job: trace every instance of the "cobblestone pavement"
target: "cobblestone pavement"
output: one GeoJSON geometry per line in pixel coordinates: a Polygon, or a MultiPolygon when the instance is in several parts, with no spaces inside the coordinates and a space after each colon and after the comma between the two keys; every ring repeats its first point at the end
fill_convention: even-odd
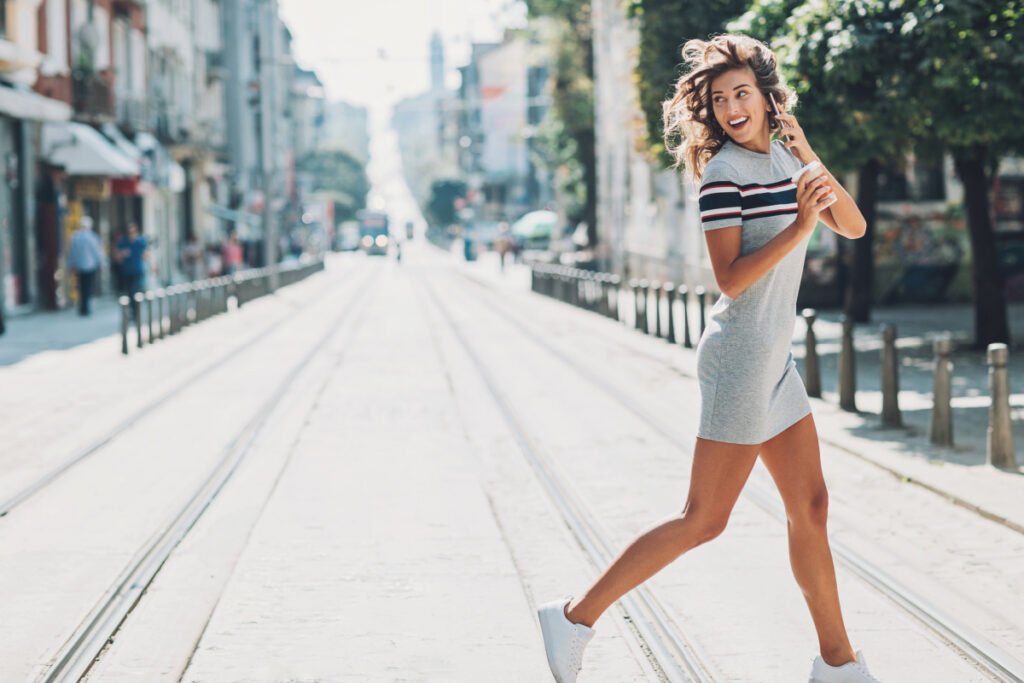
{"type": "MultiPolygon", "coordinates": [[[[0,452],[0,496],[63,453],[199,369],[197,381],[0,520],[0,671],[14,680],[38,680],[78,624],[94,611],[145,542],[168,521],[255,416],[261,420],[244,460],[143,592],[84,680],[100,682],[285,683],[303,681],[549,681],[534,611],[539,602],[582,590],[606,564],[580,538],[565,501],[614,553],[653,522],[681,511],[689,481],[698,399],[691,354],[597,316],[530,293],[522,268],[501,275],[490,261],[467,265],[423,245],[408,245],[400,265],[389,259],[342,258],[325,272],[123,359],[113,335],[71,348],[32,355],[0,369],[0,385],[27,397],[4,404],[12,422],[48,419],[49,429],[24,434],[5,424],[1,438],[20,437],[17,448],[0,452]],[[44,416],[48,393],[87,397],[44,416]],[[271,397],[275,408],[265,415],[256,410],[271,397]],[[277,386],[300,367],[282,395],[277,386]]],[[[830,504],[829,527],[846,621],[854,644],[865,649],[881,681],[992,680],[862,577],[849,557],[872,564],[1018,659],[1024,658],[1024,632],[1021,628],[1024,535],[879,469],[864,451],[909,473],[914,459],[898,452],[903,435],[873,442],[850,434],[850,415],[814,401],[830,504]]],[[[816,645],[815,631],[789,565],[785,517],[768,472],[758,464],[722,538],[685,556],[644,585],[674,630],[691,643],[714,681],[782,683],[805,679],[816,645]]],[[[642,618],[619,602],[600,619],[579,683],[664,680],[636,629],[642,618]]],[[[1021,501],[1020,477],[980,467],[923,462],[966,500],[982,489],[993,499],[991,517],[1021,501]]]]}
{"type": "MultiPolygon", "coordinates": [[[[952,388],[952,402],[954,425],[954,447],[949,449],[924,448],[928,457],[956,463],[976,465],[984,463],[990,403],[988,369],[984,351],[969,348],[973,340],[973,308],[967,305],[937,305],[917,307],[876,308],[873,312],[873,322],[855,325],[854,333],[857,377],[857,407],[864,413],[877,418],[881,411],[881,324],[896,325],[899,362],[900,406],[908,436],[915,441],[927,441],[931,411],[934,368],[933,340],[948,332],[954,341],[952,388]]],[[[1019,342],[1011,350],[1009,363],[1011,416],[1018,465],[1024,465],[1024,343],[1024,303],[1009,305],[1011,337],[1019,342]]],[[[821,312],[815,325],[822,379],[823,398],[838,404],[838,362],[842,328],[838,312],[821,312]]],[[[806,327],[799,319],[794,336],[794,356],[803,359],[806,327]]],[[[870,419],[860,433],[869,438],[874,430],[870,419]]]]}
{"type": "MultiPolygon", "coordinates": [[[[988,376],[983,353],[966,348],[973,333],[973,310],[964,304],[909,310],[905,308],[876,309],[873,323],[855,327],[858,414],[838,409],[838,359],[841,330],[838,312],[819,312],[816,328],[824,399],[813,399],[820,438],[884,468],[896,476],[918,484],[1024,532],[1024,414],[1024,348],[1010,352],[1011,414],[1018,467],[1017,473],[996,470],[985,465],[988,412],[988,376]],[[953,359],[954,448],[933,446],[928,440],[928,421],[931,413],[932,339],[947,330],[958,344],[953,359]],[[899,326],[900,400],[905,429],[882,429],[878,415],[881,409],[880,374],[881,323],[891,322],[899,326]]],[[[530,292],[529,267],[510,263],[502,273],[496,254],[486,253],[477,262],[460,264],[464,272],[511,293],[530,292]]],[[[695,377],[694,352],[679,348],[665,356],[666,362],[678,365],[695,377]]],[[[1014,338],[1024,342],[1024,304],[1012,304],[1008,311],[1014,338]]],[[[800,317],[795,324],[793,353],[802,372],[806,325],[800,317]]],[[[691,297],[690,320],[695,345],[699,335],[699,313],[695,297],[691,297]]],[[[623,297],[620,301],[627,329],[632,329],[633,302],[623,297]]],[[[681,329],[682,317],[677,310],[677,330],[681,329]]]]}

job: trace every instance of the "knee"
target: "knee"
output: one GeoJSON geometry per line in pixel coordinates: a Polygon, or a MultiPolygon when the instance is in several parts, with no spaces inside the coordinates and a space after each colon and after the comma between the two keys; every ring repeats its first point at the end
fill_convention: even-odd
{"type": "Polygon", "coordinates": [[[793,525],[825,532],[827,525],[829,498],[826,487],[822,486],[811,495],[794,506],[788,515],[789,523],[793,525]]]}
{"type": "Polygon", "coordinates": [[[706,543],[718,537],[725,531],[729,518],[728,514],[712,513],[700,513],[688,511],[682,517],[690,523],[693,542],[694,546],[706,543]]]}

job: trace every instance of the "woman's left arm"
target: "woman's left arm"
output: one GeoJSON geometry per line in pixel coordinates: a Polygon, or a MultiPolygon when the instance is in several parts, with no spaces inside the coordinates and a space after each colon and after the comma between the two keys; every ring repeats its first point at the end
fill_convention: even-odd
{"type": "MultiPolygon", "coordinates": [[[[827,183],[832,189],[837,199],[833,205],[819,214],[820,220],[836,233],[851,239],[857,239],[865,234],[866,222],[855,201],[823,164],[821,165],[828,178],[827,183]]],[[[803,131],[795,117],[789,114],[782,114],[776,117],[787,126],[779,131],[780,135],[788,136],[789,140],[784,142],[785,146],[804,164],[820,160],[811,148],[803,131]]]]}

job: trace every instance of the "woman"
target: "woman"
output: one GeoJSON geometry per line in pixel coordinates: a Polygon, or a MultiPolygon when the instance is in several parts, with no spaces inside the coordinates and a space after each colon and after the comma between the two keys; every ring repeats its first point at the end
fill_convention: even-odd
{"type": "Polygon", "coordinates": [[[722,35],[708,41],[690,40],[682,50],[690,70],[678,81],[674,98],[664,105],[666,141],[681,137],[679,146],[668,145],[680,166],[685,164],[701,186],[699,200],[701,220],[715,277],[722,294],[712,309],[709,324],[696,349],[702,408],[685,510],[638,536],[582,596],[544,604],[538,611],[550,667],[559,683],[574,682],[581,665],[583,649],[594,635],[593,624],[612,603],[685,552],[722,534],[737,498],[759,455],[776,483],[787,511],[790,557],[795,577],[805,596],[818,636],[820,653],[811,664],[811,683],[877,682],[849,642],[841,612],[834,569],[826,531],[828,497],[821,469],[818,441],[809,402],[790,350],[796,314],[796,301],[808,240],[819,220],[840,235],[854,240],[864,234],[865,222],[853,200],[823,167],[792,182],[793,173],[817,158],[793,115],[774,113],[770,97],[785,111],[796,99],[780,80],[775,56],[765,44],[743,36],[722,35]],[[787,141],[770,141],[773,131],[789,137],[787,141]]]}

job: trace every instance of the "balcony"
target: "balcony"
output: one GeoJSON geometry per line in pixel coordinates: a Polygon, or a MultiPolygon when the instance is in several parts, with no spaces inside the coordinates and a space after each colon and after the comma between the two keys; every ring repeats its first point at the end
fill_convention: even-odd
{"type": "Polygon", "coordinates": [[[122,127],[134,132],[145,131],[149,130],[150,125],[148,108],[146,100],[142,98],[128,95],[118,96],[116,104],[118,122],[122,127]]]}
{"type": "Polygon", "coordinates": [[[103,76],[95,72],[76,68],[72,70],[72,104],[76,119],[91,122],[103,122],[115,120],[115,106],[112,86],[103,76]]]}

